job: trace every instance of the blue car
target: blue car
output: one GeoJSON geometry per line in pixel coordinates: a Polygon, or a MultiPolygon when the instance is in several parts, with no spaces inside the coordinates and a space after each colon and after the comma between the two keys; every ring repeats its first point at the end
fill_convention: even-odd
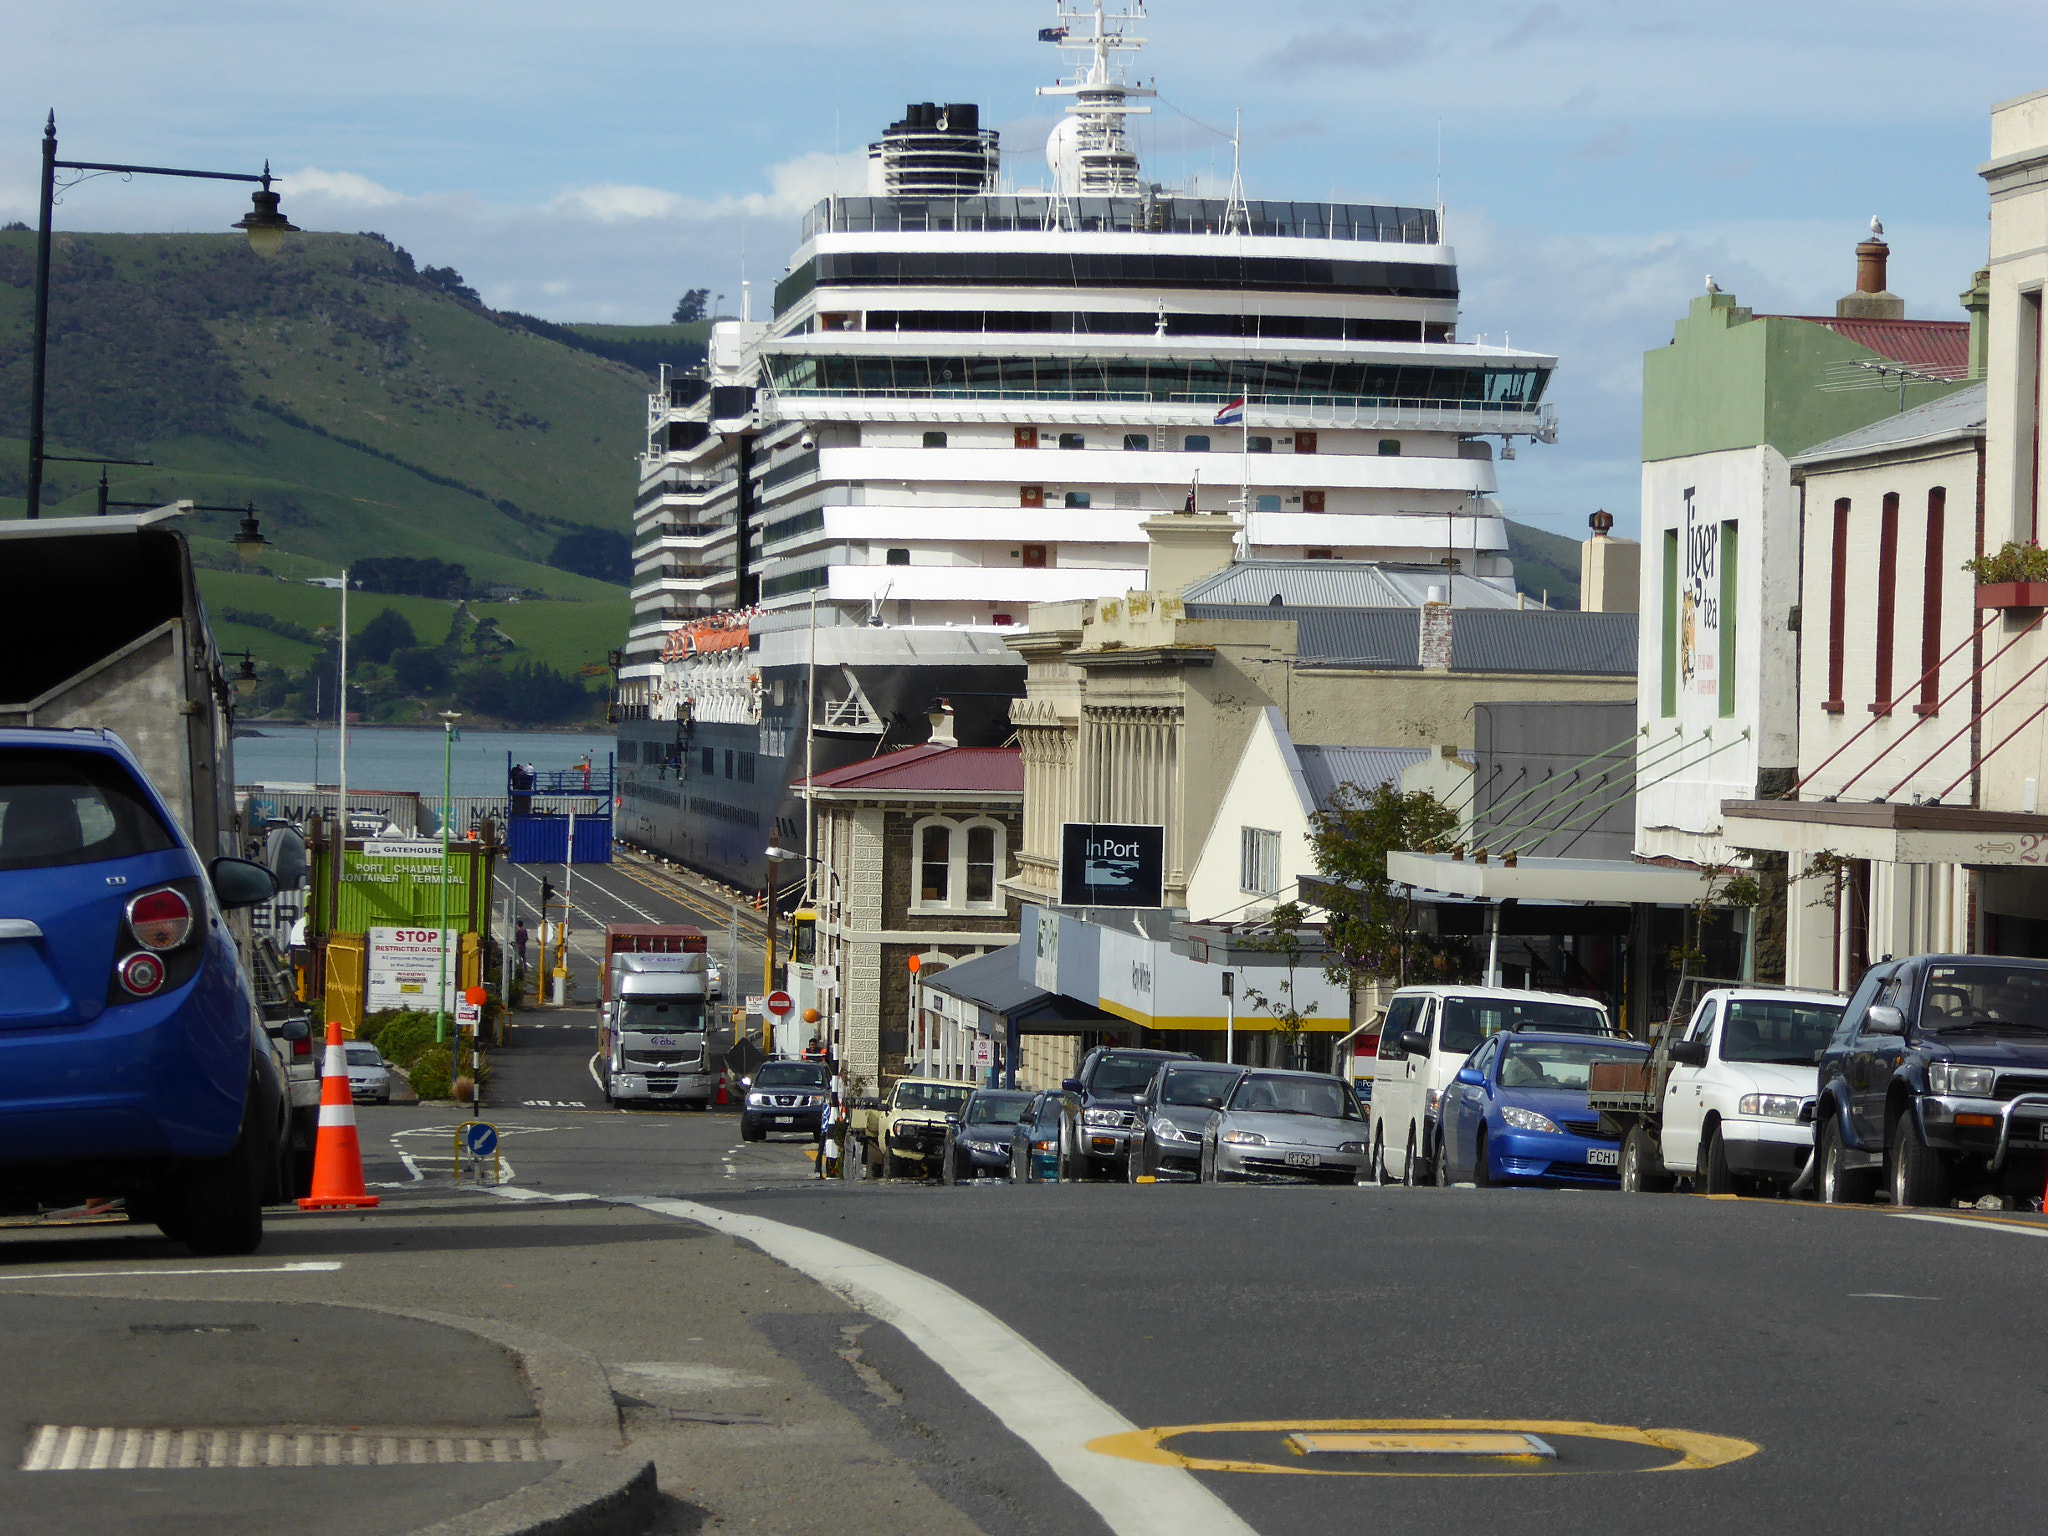
{"type": "Polygon", "coordinates": [[[268,870],[238,858],[203,859],[118,736],[98,730],[0,729],[0,1210],[29,1211],[96,1197],[125,1198],[130,1216],[154,1222],[201,1254],[247,1253],[261,1241],[263,1203],[285,1196],[288,1086],[224,913],[269,899],[277,887],[268,870]]]}
{"type": "Polygon", "coordinates": [[[1593,1062],[1647,1060],[1651,1047],[1640,1043],[1575,1034],[1504,1032],[1491,1036],[1474,1050],[1445,1092],[1441,1115],[1443,1155],[1436,1160],[1436,1181],[1441,1185],[1469,1181],[1479,1186],[1516,1185],[1619,1187],[1619,1138],[1602,1132],[1598,1114],[1587,1107],[1587,1095],[1593,1062]]]}

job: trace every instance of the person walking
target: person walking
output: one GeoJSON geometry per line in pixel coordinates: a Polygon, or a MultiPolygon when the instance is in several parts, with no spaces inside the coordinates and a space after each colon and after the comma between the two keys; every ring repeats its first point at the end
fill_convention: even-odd
{"type": "Polygon", "coordinates": [[[529,940],[529,932],[522,919],[516,923],[514,935],[515,942],[517,975],[523,979],[527,970],[527,947],[529,940]]]}

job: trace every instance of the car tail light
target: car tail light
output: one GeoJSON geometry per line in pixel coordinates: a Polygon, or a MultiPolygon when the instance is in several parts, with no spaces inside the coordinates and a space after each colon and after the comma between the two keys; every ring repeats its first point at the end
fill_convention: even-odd
{"type": "Polygon", "coordinates": [[[310,1036],[291,1041],[293,1058],[310,1057],[313,1053],[313,1043],[310,1036]]]}
{"type": "Polygon", "coordinates": [[[161,951],[177,948],[190,936],[193,925],[193,910],[187,898],[177,889],[164,887],[138,895],[129,902],[126,911],[128,923],[138,942],[150,950],[161,951]]]}
{"type": "Polygon", "coordinates": [[[165,964],[156,954],[139,952],[124,958],[117,967],[117,976],[123,988],[135,997],[146,997],[152,995],[162,987],[165,979],[165,964]]]}

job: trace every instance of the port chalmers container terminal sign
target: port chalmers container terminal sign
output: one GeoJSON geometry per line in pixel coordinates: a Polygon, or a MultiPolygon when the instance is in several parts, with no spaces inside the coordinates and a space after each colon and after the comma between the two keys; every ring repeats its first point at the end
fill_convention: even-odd
{"type": "Polygon", "coordinates": [[[1161,907],[1163,899],[1163,826],[1073,823],[1062,824],[1060,899],[1065,906],[1161,907]]]}

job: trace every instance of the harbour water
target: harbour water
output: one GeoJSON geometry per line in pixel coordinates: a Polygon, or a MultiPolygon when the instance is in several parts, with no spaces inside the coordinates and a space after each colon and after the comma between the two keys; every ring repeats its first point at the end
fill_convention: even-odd
{"type": "MultiPolygon", "coordinates": [[[[586,757],[601,770],[615,747],[614,738],[603,733],[463,732],[451,749],[451,793],[457,797],[505,794],[507,757],[542,770],[572,768],[586,757]]],[[[441,731],[352,725],[349,732],[349,779],[352,790],[410,791],[438,797],[443,787],[443,736],[441,731]]],[[[338,770],[338,732],[331,728],[256,726],[263,734],[234,741],[235,781],[240,784],[335,783],[338,770]]]]}

